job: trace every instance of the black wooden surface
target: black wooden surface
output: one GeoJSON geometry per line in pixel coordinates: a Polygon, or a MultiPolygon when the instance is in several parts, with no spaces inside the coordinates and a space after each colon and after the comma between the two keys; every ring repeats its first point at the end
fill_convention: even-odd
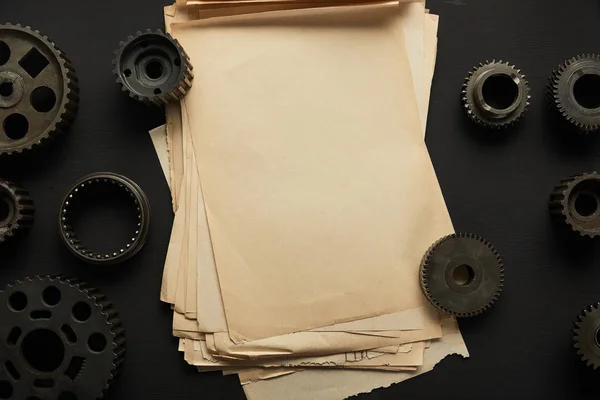
{"type": "MultiPolygon", "coordinates": [[[[591,246],[568,246],[555,235],[547,213],[547,196],[561,177],[600,168],[600,143],[592,141],[578,144],[564,139],[556,129],[547,110],[544,95],[548,75],[562,61],[581,52],[600,52],[600,5],[597,0],[430,0],[427,7],[441,16],[439,50],[428,125],[427,142],[456,230],[479,233],[494,243],[506,261],[506,289],[500,301],[488,315],[460,323],[472,359],[447,358],[431,373],[392,387],[358,397],[363,399],[567,399],[598,398],[597,376],[576,360],[572,346],[572,323],[583,307],[600,299],[599,243],[591,246]],[[532,105],[524,121],[502,139],[489,140],[490,133],[471,125],[460,109],[459,92],[465,75],[474,64],[492,58],[508,60],[524,71],[532,88],[532,105]]],[[[185,364],[171,335],[171,311],[157,300],[172,221],[169,194],[147,132],[164,121],[163,111],[138,105],[122,95],[111,73],[111,54],[120,40],[139,29],[163,27],[162,8],[168,0],[20,0],[0,1],[0,20],[34,26],[53,39],[69,56],[77,70],[81,86],[80,113],[69,134],[46,151],[16,163],[0,163],[0,174],[24,182],[37,204],[36,224],[29,239],[20,247],[0,250],[0,281],[2,285],[20,277],[47,272],[63,272],[87,280],[104,291],[119,308],[127,331],[129,350],[121,378],[107,397],[111,399],[244,399],[243,392],[235,377],[223,377],[218,373],[199,374],[185,364]],[[102,170],[122,173],[137,181],[148,194],[154,214],[148,247],[131,262],[107,271],[90,268],[70,255],[59,240],[56,223],[58,208],[65,191],[79,176],[102,170]]],[[[91,232],[98,242],[107,241],[105,231],[91,232]]],[[[117,219],[119,212],[106,216],[117,219]]]]}

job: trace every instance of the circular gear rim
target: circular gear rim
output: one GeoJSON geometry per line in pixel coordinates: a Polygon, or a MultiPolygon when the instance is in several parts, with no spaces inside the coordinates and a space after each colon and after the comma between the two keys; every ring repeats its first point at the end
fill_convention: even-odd
{"type": "MultiPolygon", "coordinates": [[[[12,147],[2,148],[0,145],[0,157],[9,156],[28,152],[48,142],[58,136],[64,134],[76,117],[79,105],[79,85],[77,76],[74,68],[68,57],[46,36],[28,26],[23,26],[20,24],[5,23],[0,25],[0,31],[5,30],[15,30],[32,36],[37,40],[43,43],[57,60],[61,70],[63,93],[62,98],[55,101],[60,104],[55,117],[53,121],[43,132],[28,140],[19,139],[20,144],[12,147]]],[[[4,72],[2,66],[0,66],[0,71],[4,72]]],[[[2,39],[0,32],[0,41],[2,39]]]]}
{"type": "Polygon", "coordinates": [[[473,317],[488,311],[498,299],[503,289],[504,283],[504,266],[500,255],[490,242],[477,235],[468,233],[459,233],[445,236],[434,243],[427,251],[422,260],[420,268],[420,282],[422,291],[431,304],[444,313],[460,318],[473,317]],[[449,243],[456,242],[472,242],[480,246],[480,250],[487,251],[487,257],[494,262],[492,267],[496,268],[497,279],[492,275],[486,276],[481,272],[485,269],[475,259],[464,252],[454,257],[450,262],[442,264],[435,264],[434,258],[438,250],[449,243]],[[466,311],[455,309],[448,301],[441,299],[436,286],[440,284],[443,280],[442,287],[455,294],[457,298],[463,295],[469,295],[480,289],[484,283],[491,282],[490,293],[485,299],[466,311]],[[450,274],[448,267],[453,263],[458,266],[467,261],[475,261],[478,265],[479,273],[475,273],[473,280],[468,284],[462,287],[455,283],[452,289],[448,281],[450,274]],[[473,288],[468,288],[473,283],[478,285],[473,288]]]}
{"type": "Polygon", "coordinates": [[[115,57],[112,62],[113,66],[113,73],[116,77],[116,82],[121,86],[121,90],[128,93],[130,97],[145,104],[159,106],[166,105],[178,101],[184,97],[192,87],[193,77],[193,67],[187,54],[177,40],[172,37],[169,33],[165,33],[160,30],[153,31],[149,29],[144,32],[139,31],[134,35],[129,35],[126,41],[121,41],[118,48],[115,52],[115,57]],[[160,37],[174,47],[178,54],[181,65],[178,67],[180,70],[175,84],[167,90],[161,89],[161,93],[150,96],[145,95],[131,88],[125,75],[124,71],[121,71],[121,60],[125,50],[147,37],[160,37]]]}
{"type": "Polygon", "coordinates": [[[463,107],[470,120],[479,125],[487,128],[498,129],[508,128],[520,120],[528,109],[530,99],[531,99],[529,84],[520,70],[507,62],[491,60],[481,63],[473,68],[465,79],[461,93],[463,107]],[[497,75],[494,72],[508,75],[513,81],[517,80],[518,93],[517,98],[509,108],[501,110],[488,106],[490,110],[489,112],[482,108],[481,101],[477,99],[477,96],[482,97],[481,88],[486,79],[492,75],[497,75]],[[494,117],[491,112],[497,113],[506,113],[502,116],[494,117]]]}
{"type": "Polygon", "coordinates": [[[550,106],[568,123],[582,133],[586,134],[600,130],[600,106],[595,108],[586,108],[580,105],[573,92],[575,84],[580,77],[579,75],[585,75],[585,71],[595,72],[595,75],[600,76],[600,55],[592,53],[578,55],[563,62],[553,72],[549,80],[547,91],[547,96],[550,106]]]}
{"type": "Polygon", "coordinates": [[[10,181],[0,179],[0,202],[5,202],[8,206],[8,215],[6,219],[0,222],[0,243],[3,243],[13,238],[27,234],[33,224],[35,211],[34,204],[27,191],[20,186],[10,181]]]}
{"type": "Polygon", "coordinates": [[[549,207],[551,215],[555,221],[583,237],[594,238],[600,236],[600,174],[594,171],[573,176],[562,180],[555,188],[550,197],[549,207]],[[587,216],[583,216],[576,211],[575,202],[578,197],[578,190],[593,197],[596,202],[596,208],[594,212],[587,216]],[[597,186],[596,190],[591,190],[585,186],[597,186]],[[592,223],[596,223],[596,228],[593,227],[592,223]],[[586,224],[590,226],[586,228],[586,224]]]}
{"type": "Polygon", "coordinates": [[[595,370],[600,366],[600,344],[597,340],[597,334],[600,329],[600,303],[596,303],[585,308],[578,317],[573,330],[573,339],[576,352],[584,363],[595,370]]]}
{"type": "Polygon", "coordinates": [[[7,361],[11,362],[20,379],[16,382],[6,367],[0,370],[0,381],[9,382],[16,397],[33,398],[50,394],[56,396],[60,393],[77,393],[77,398],[83,400],[102,399],[120,373],[126,352],[125,332],[117,311],[102,293],[77,279],[60,275],[45,274],[18,280],[0,290],[0,298],[6,298],[0,302],[5,308],[0,313],[12,315],[12,323],[4,324],[0,329],[5,341],[0,346],[0,360],[5,366],[7,361]],[[26,358],[21,348],[29,334],[41,330],[50,331],[62,339],[63,357],[60,365],[51,371],[44,371],[34,368],[26,358]],[[14,293],[36,293],[40,296],[26,297],[27,302],[21,311],[12,310],[9,300],[14,293]],[[105,333],[106,345],[100,352],[94,352],[87,343],[93,333],[105,333]],[[92,311],[86,322],[78,322],[73,313],[73,307],[81,302],[86,303],[92,311]],[[50,286],[58,288],[60,295],[58,304],[48,304],[44,292],[50,286]],[[33,381],[40,379],[51,379],[55,382],[51,390],[46,388],[37,393],[33,387],[33,381]],[[65,325],[71,325],[71,332],[88,333],[87,340],[76,339],[74,343],[68,340],[65,325]],[[32,311],[50,311],[50,318],[31,319],[32,311]],[[68,315],[51,319],[55,315],[61,313],[61,308],[67,301],[68,315]],[[83,353],[88,357],[77,363],[73,363],[74,357],[82,357],[83,353]],[[98,370],[106,374],[106,379],[97,379],[98,370]],[[85,350],[75,349],[82,341],[86,343],[85,350]],[[16,336],[11,336],[16,326],[20,331],[16,331],[16,336]],[[16,325],[20,319],[21,326],[16,325]],[[92,385],[97,386],[90,391],[92,385]],[[94,361],[89,359],[96,356],[94,361]],[[24,387],[19,386],[19,381],[24,387]],[[66,300],[68,296],[71,301],[66,300]]]}

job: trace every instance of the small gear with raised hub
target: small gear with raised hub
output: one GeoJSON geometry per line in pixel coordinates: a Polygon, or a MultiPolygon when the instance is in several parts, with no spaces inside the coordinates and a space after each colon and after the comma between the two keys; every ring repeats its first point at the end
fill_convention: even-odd
{"type": "Polygon", "coordinates": [[[439,240],[431,246],[424,256],[420,268],[420,281],[422,290],[430,303],[443,312],[458,317],[469,317],[481,314],[489,309],[499,297],[504,285],[504,267],[500,256],[494,247],[486,240],[476,235],[463,233],[449,235],[439,240]]]}
{"type": "Polygon", "coordinates": [[[596,172],[591,172],[563,179],[555,188],[550,197],[549,208],[551,216],[560,224],[566,227],[582,236],[592,238],[600,236],[600,175],[596,172]]]}
{"type": "Polygon", "coordinates": [[[8,181],[0,180],[0,244],[12,238],[27,234],[33,224],[35,211],[33,202],[29,196],[28,192],[18,185],[8,181]]]}
{"type": "Polygon", "coordinates": [[[576,321],[574,331],[574,346],[577,350],[577,354],[581,356],[582,360],[588,366],[597,369],[600,365],[600,302],[585,308],[576,321]]]}
{"type": "Polygon", "coordinates": [[[125,353],[125,342],[124,331],[115,308],[101,293],[76,280],[60,276],[46,275],[29,278],[13,283],[0,292],[0,364],[0,399],[24,399],[93,400],[101,398],[119,374],[125,353]]]}
{"type": "Polygon", "coordinates": [[[0,24],[0,156],[23,152],[39,145],[51,138],[65,131],[74,119],[78,108],[79,96],[78,82],[74,69],[66,56],[45,36],[29,28],[18,25],[0,24]]]}
{"type": "Polygon", "coordinates": [[[148,30],[144,33],[139,32],[134,36],[129,36],[126,41],[120,43],[119,47],[115,52],[116,56],[113,61],[114,73],[123,90],[129,93],[130,97],[147,104],[154,105],[164,105],[179,100],[186,95],[192,85],[193,75],[193,68],[187,55],[177,40],[159,30],[155,31],[148,30]]]}
{"type": "Polygon", "coordinates": [[[594,54],[579,55],[564,62],[554,71],[549,81],[547,94],[550,105],[572,126],[584,134],[600,130],[600,55],[594,54]]]}
{"type": "Polygon", "coordinates": [[[524,75],[514,66],[506,62],[493,60],[482,63],[475,67],[466,78],[461,93],[463,106],[469,118],[474,122],[488,128],[504,128],[513,124],[521,118],[527,109],[531,97],[529,87],[524,75]]]}

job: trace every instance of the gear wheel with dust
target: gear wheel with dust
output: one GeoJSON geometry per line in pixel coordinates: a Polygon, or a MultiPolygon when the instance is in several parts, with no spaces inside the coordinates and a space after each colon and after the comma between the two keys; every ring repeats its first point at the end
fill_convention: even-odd
{"type": "Polygon", "coordinates": [[[472,234],[453,234],[440,239],[429,248],[422,261],[420,269],[420,281],[423,292],[433,306],[446,313],[458,317],[469,317],[481,314],[489,309],[498,298],[504,285],[504,269],[502,261],[497,251],[487,240],[472,234]]]}
{"type": "Polygon", "coordinates": [[[10,238],[16,237],[27,233],[33,224],[35,210],[34,209],[33,203],[28,194],[23,188],[9,181],[0,180],[0,243],[3,243],[10,238]]]}
{"type": "Polygon", "coordinates": [[[574,346],[577,350],[577,354],[581,356],[582,360],[586,365],[596,369],[600,366],[600,303],[596,303],[583,310],[575,324],[574,335],[574,346]]]}
{"type": "Polygon", "coordinates": [[[461,94],[463,106],[469,118],[477,124],[490,128],[504,128],[510,126],[520,119],[527,109],[530,98],[530,90],[524,75],[514,66],[502,61],[487,61],[475,67],[469,74],[465,80],[461,94]]]}
{"type": "Polygon", "coordinates": [[[600,236],[600,175],[596,172],[591,172],[564,179],[556,186],[550,197],[549,207],[551,216],[560,224],[567,227],[582,236],[592,238],[600,236]]]}
{"type": "Polygon", "coordinates": [[[150,105],[162,105],[177,101],[184,97],[192,86],[193,74],[193,68],[187,55],[177,40],[173,39],[170,34],[158,30],[154,31],[148,30],[144,33],[139,32],[134,36],[129,36],[127,40],[120,43],[119,47],[115,52],[116,56],[113,61],[114,73],[123,90],[129,93],[130,97],[150,105]]]}
{"type": "Polygon", "coordinates": [[[586,133],[600,130],[600,55],[594,54],[578,55],[562,63],[553,73],[549,82],[547,95],[550,103],[566,121],[581,132],[586,133]]]}
{"type": "Polygon", "coordinates": [[[78,81],[70,61],[47,37],[29,28],[18,25],[0,24],[0,155],[8,155],[27,151],[66,130],[75,117],[77,111],[79,98],[78,81]]]}
{"type": "Polygon", "coordinates": [[[45,275],[17,281],[0,291],[0,364],[0,398],[11,399],[64,399],[93,400],[101,398],[118,375],[125,355],[125,337],[117,311],[104,295],[77,280],[61,276],[45,275]]]}

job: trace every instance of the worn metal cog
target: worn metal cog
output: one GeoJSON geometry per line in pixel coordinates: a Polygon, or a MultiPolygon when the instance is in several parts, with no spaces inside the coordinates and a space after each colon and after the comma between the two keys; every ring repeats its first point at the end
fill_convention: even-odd
{"type": "Polygon", "coordinates": [[[503,263],[496,249],[486,240],[476,235],[459,233],[446,236],[432,245],[423,257],[420,269],[420,284],[423,292],[433,306],[446,313],[458,317],[469,317],[481,314],[489,309],[499,297],[504,285],[504,270],[503,263]]]}
{"type": "Polygon", "coordinates": [[[600,175],[596,172],[591,172],[563,179],[555,188],[550,197],[549,207],[551,216],[559,223],[567,227],[581,236],[592,238],[600,236],[600,175]]]}
{"type": "Polygon", "coordinates": [[[588,366],[597,369],[600,365],[600,302],[585,308],[576,321],[574,331],[574,346],[577,350],[577,354],[581,356],[582,361],[588,366]]]}
{"type": "Polygon", "coordinates": [[[32,149],[66,130],[75,117],[78,108],[79,96],[78,81],[73,67],[67,57],[48,38],[37,31],[20,25],[0,24],[0,156],[23,152],[32,149]]]}
{"type": "Polygon", "coordinates": [[[17,281],[0,292],[0,362],[3,367],[0,371],[0,398],[17,400],[26,399],[89,400],[100,399],[118,375],[125,355],[125,342],[124,331],[115,308],[98,291],[74,279],[58,275],[44,275],[17,281]]]}
{"type": "Polygon", "coordinates": [[[550,78],[547,93],[549,103],[565,120],[582,133],[594,132],[600,129],[600,55],[594,54],[584,54],[570,59],[559,65],[550,78]]]}
{"type": "Polygon", "coordinates": [[[27,233],[33,224],[35,211],[33,202],[29,196],[28,192],[18,185],[9,181],[4,180],[0,180],[0,244],[11,238],[16,237],[27,233]]]}
{"type": "Polygon", "coordinates": [[[113,61],[113,71],[123,91],[128,92],[131,97],[146,104],[159,105],[169,104],[174,101],[178,101],[187,94],[192,85],[193,77],[193,68],[187,55],[177,40],[159,30],[155,31],[148,30],[144,33],[139,32],[134,36],[128,36],[126,41],[120,42],[119,47],[115,52],[116,57],[113,61]]]}
{"type": "Polygon", "coordinates": [[[466,78],[461,93],[463,106],[469,118],[476,123],[488,128],[504,128],[513,124],[521,118],[527,109],[530,98],[530,89],[524,75],[512,65],[506,62],[493,60],[475,66],[466,78]]]}

